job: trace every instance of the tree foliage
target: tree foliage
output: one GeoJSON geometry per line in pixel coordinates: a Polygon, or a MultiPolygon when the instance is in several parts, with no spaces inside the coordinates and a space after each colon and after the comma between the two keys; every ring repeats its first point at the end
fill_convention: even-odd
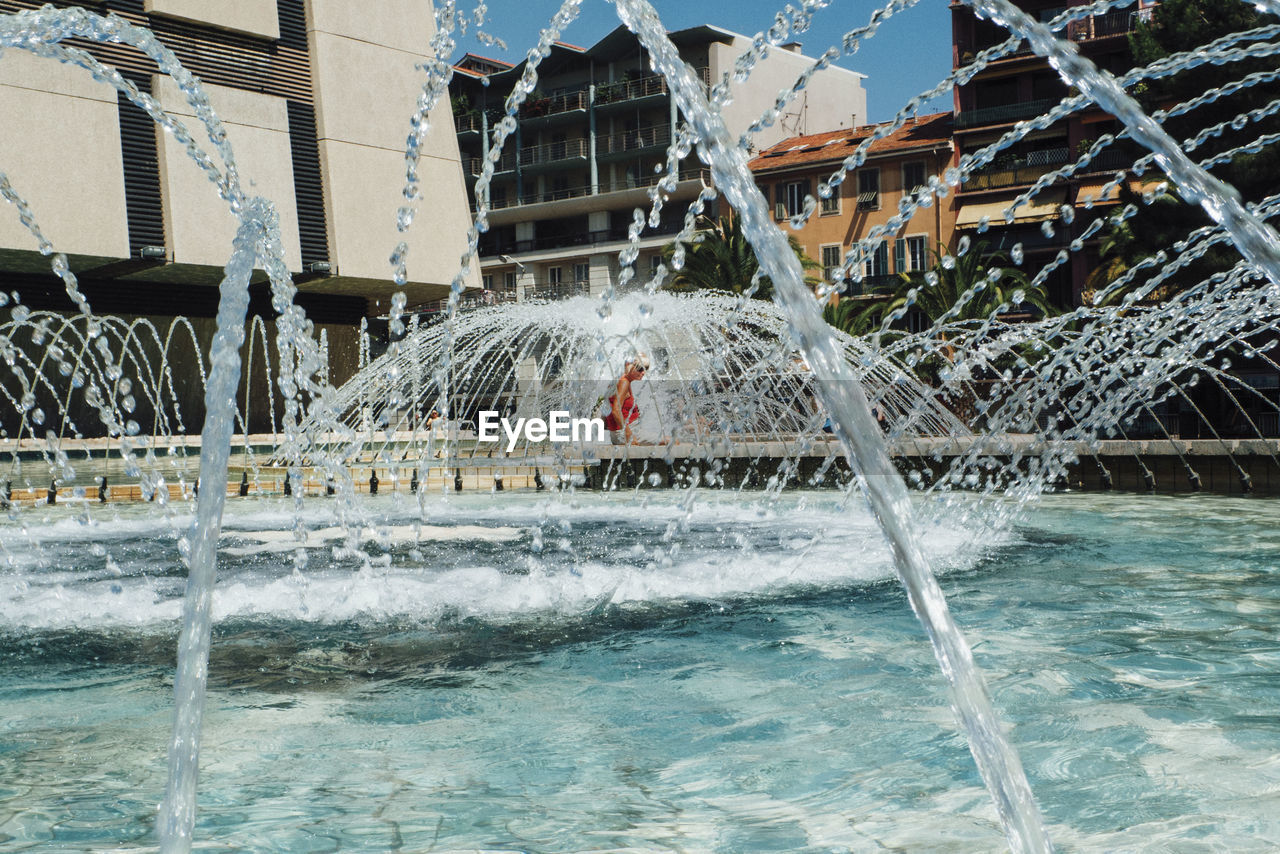
{"type": "MultiPolygon", "coordinates": [[[[1147,205],[1141,196],[1121,186],[1121,206],[1134,205],[1134,213],[1122,222],[1114,218],[1102,236],[1102,260],[1089,277],[1089,287],[1098,292],[1131,269],[1211,221],[1205,212],[1179,197],[1176,186],[1147,205]]],[[[1276,23],[1278,19],[1237,0],[1164,0],[1129,37],[1134,61],[1143,66],[1177,53],[1202,51],[1204,45],[1224,36],[1276,23]]],[[[1268,104],[1276,96],[1275,82],[1247,86],[1179,116],[1167,117],[1162,124],[1174,139],[1184,143],[1206,128],[1221,126],[1190,153],[1195,160],[1202,160],[1250,143],[1267,134],[1280,133],[1280,117],[1263,115],[1261,111],[1244,121],[1237,119],[1268,104]]],[[[1174,75],[1149,80],[1136,88],[1134,93],[1147,113],[1165,109],[1259,73],[1273,73],[1280,69],[1280,58],[1269,56],[1218,64],[1206,63],[1174,75]]],[[[1217,177],[1236,187],[1245,201],[1256,201],[1280,189],[1280,143],[1272,143],[1252,152],[1240,152],[1209,170],[1217,177]]],[[[1234,265],[1240,257],[1229,247],[1214,248],[1164,281],[1155,296],[1170,296],[1234,265]]],[[[1111,302],[1144,285],[1151,274],[1139,274],[1111,295],[1111,302]]]]}
{"type": "MultiPolygon", "coordinates": [[[[741,228],[740,218],[730,210],[718,218],[699,216],[698,232],[691,244],[687,245],[683,266],[673,272],[666,285],[667,289],[679,292],[706,290],[726,291],[738,294],[746,293],[755,282],[756,286],[752,296],[761,299],[772,299],[774,286],[767,276],[760,275],[760,266],[754,250],[741,228]]],[[[819,264],[807,256],[794,236],[788,234],[788,241],[805,271],[817,269],[819,264]]],[[[673,243],[664,248],[664,255],[669,267],[677,245],[673,243]]],[[[814,288],[820,281],[815,277],[806,276],[805,283],[814,288]]]]}
{"type": "Polygon", "coordinates": [[[982,320],[994,314],[1026,311],[1047,315],[1053,312],[1042,286],[1033,286],[1023,271],[1006,265],[1008,259],[1000,253],[990,251],[987,241],[979,241],[960,254],[942,244],[931,251],[932,265],[927,272],[899,273],[887,298],[879,300],[842,300],[825,311],[827,321],[851,334],[865,334],[881,327],[886,318],[897,315],[892,328],[903,329],[909,311],[917,312],[930,326],[942,321],[982,320]]]}

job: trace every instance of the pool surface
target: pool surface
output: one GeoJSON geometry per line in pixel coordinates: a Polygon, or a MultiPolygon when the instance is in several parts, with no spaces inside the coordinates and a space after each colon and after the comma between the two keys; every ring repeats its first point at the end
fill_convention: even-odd
{"type": "MultiPolygon", "coordinates": [[[[1006,842],[955,720],[933,655],[890,570],[889,555],[866,509],[831,492],[789,493],[773,502],[728,493],[554,496],[512,493],[428,499],[426,530],[413,529],[414,505],[402,496],[366,501],[377,546],[344,542],[324,510],[316,510],[305,549],[281,534],[293,521],[283,502],[246,500],[228,505],[202,759],[197,849],[345,851],[1000,851],[1006,842]]],[[[1274,500],[1088,494],[1048,496],[998,536],[961,516],[929,523],[925,535],[951,605],[971,644],[1061,851],[1270,851],[1280,847],[1280,537],[1274,500]]],[[[153,816],[165,782],[175,642],[183,581],[176,541],[186,521],[123,505],[100,518],[57,507],[43,525],[2,531],[10,564],[0,571],[0,849],[13,852],[154,849],[153,816]]]]}

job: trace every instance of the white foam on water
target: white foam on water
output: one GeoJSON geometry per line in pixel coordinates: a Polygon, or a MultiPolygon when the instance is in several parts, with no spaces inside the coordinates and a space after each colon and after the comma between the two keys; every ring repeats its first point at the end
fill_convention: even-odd
{"type": "MultiPolygon", "coordinates": [[[[214,591],[214,619],[288,620],[320,623],[406,621],[428,625],[444,619],[475,618],[499,622],[532,617],[577,618],[607,606],[634,607],[651,603],[714,602],[834,586],[879,582],[893,577],[892,558],[869,513],[860,507],[843,508],[837,497],[811,496],[768,503],[737,497],[706,499],[691,511],[669,493],[636,501],[616,496],[586,496],[568,500],[516,495],[498,501],[483,495],[431,509],[432,525],[390,524],[356,529],[367,541],[363,551],[352,547],[345,528],[326,526],[308,531],[306,571],[294,571],[291,554],[300,548],[294,532],[283,525],[293,518],[272,508],[247,508],[230,516],[222,553],[230,559],[214,591]],[[544,545],[535,547],[534,529],[541,529],[544,545]],[[488,518],[504,525],[478,524],[488,518]]],[[[85,560],[83,565],[10,572],[0,578],[0,629],[137,629],[171,632],[180,616],[183,578],[129,563],[122,544],[112,557],[85,560]]],[[[970,566],[978,557],[963,526],[934,523],[929,541],[933,560],[946,567],[970,566]]],[[[147,539],[166,527],[129,519],[103,526],[118,544],[147,539]]],[[[45,531],[51,544],[66,532],[60,521],[45,531]]]]}

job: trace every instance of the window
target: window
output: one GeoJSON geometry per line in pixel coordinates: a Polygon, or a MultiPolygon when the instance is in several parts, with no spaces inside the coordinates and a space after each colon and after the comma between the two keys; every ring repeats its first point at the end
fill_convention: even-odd
{"type": "Polygon", "coordinates": [[[561,284],[563,277],[563,268],[558,266],[548,267],[547,274],[547,280],[549,284],[556,285],[561,284]]]}
{"type": "Polygon", "coordinates": [[[809,194],[809,181],[795,181],[778,185],[778,195],[775,206],[775,218],[780,219],[797,216],[803,212],[805,199],[809,194]]]}
{"type": "Polygon", "coordinates": [[[835,215],[840,213],[840,188],[832,186],[830,196],[826,198],[820,198],[820,215],[835,215]]]}
{"type": "Polygon", "coordinates": [[[504,289],[507,293],[514,294],[517,287],[517,275],[516,271],[508,271],[504,273],[504,289]]]}
{"type": "Polygon", "coordinates": [[[882,240],[873,251],[865,255],[864,268],[864,276],[869,279],[886,276],[889,274],[888,263],[888,248],[886,243],[882,240]]]}
{"type": "Polygon", "coordinates": [[[880,186],[879,180],[880,176],[878,168],[859,170],[857,174],[858,184],[858,194],[857,201],[859,210],[875,210],[880,208],[879,196],[880,186]]]}
{"type": "Polygon", "coordinates": [[[925,236],[910,236],[905,239],[906,253],[905,251],[906,271],[917,271],[925,269],[927,265],[927,240],[925,236]]]}
{"type": "Polygon", "coordinates": [[[590,270],[589,262],[579,262],[574,264],[573,269],[573,279],[576,284],[585,284],[589,282],[590,270]]]}
{"type": "Polygon", "coordinates": [[[836,283],[843,259],[843,251],[840,245],[821,246],[820,252],[825,281],[836,283]]]}
{"type": "Polygon", "coordinates": [[[493,288],[494,277],[490,274],[484,274],[482,277],[482,288],[486,291],[491,291],[493,288]]]}
{"type": "Polygon", "coordinates": [[[902,170],[903,178],[903,193],[913,193],[926,185],[925,166],[924,161],[915,161],[903,164],[902,170]]]}
{"type": "Polygon", "coordinates": [[[657,275],[658,269],[663,263],[663,256],[656,254],[649,257],[649,276],[651,279],[657,275]]]}

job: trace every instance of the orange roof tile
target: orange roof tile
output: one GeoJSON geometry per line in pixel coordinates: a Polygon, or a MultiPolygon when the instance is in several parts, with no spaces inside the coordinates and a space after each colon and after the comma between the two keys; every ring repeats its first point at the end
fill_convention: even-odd
{"type": "MultiPolygon", "coordinates": [[[[751,160],[749,166],[753,172],[765,172],[794,167],[842,161],[851,154],[880,127],[890,123],[878,125],[864,125],[853,128],[788,138],[765,150],[751,160]]],[[[953,117],[952,112],[942,112],[911,119],[899,129],[872,144],[867,157],[881,156],[924,147],[939,147],[947,144],[952,135],[953,117]]]]}

